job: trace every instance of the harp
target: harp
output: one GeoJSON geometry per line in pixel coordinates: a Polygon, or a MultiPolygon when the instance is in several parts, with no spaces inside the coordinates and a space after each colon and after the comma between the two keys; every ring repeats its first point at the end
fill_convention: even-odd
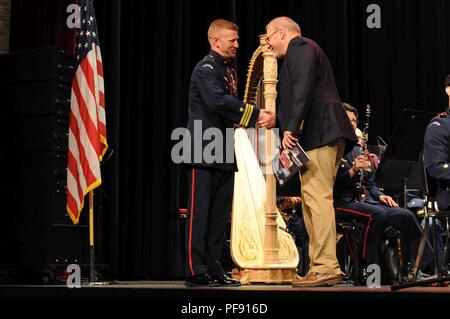
{"type": "MultiPolygon", "coordinates": [[[[270,165],[276,149],[275,142],[277,137],[273,129],[252,129],[237,128],[235,132],[235,151],[238,170],[235,176],[231,233],[231,254],[234,262],[240,270],[240,279],[242,283],[260,282],[265,283],[287,283],[297,278],[296,271],[299,260],[299,255],[292,236],[282,229],[286,226],[276,206],[276,182],[270,165]]],[[[275,112],[277,76],[277,60],[266,43],[264,34],[260,38],[260,45],[252,56],[248,70],[244,101],[275,112]]]]}

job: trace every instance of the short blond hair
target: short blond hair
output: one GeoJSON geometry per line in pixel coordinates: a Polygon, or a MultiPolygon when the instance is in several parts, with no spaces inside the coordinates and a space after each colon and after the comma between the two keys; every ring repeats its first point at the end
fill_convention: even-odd
{"type": "Polygon", "coordinates": [[[284,28],[290,32],[296,32],[301,33],[301,29],[298,23],[297,23],[293,20],[290,18],[285,16],[281,16],[273,19],[267,24],[266,29],[266,31],[269,26],[271,26],[276,29],[279,29],[284,28]]]}
{"type": "Polygon", "coordinates": [[[217,34],[224,30],[227,30],[238,31],[238,26],[234,23],[230,21],[223,19],[215,19],[210,25],[208,31],[208,39],[210,40],[215,37],[217,37],[217,34]]]}

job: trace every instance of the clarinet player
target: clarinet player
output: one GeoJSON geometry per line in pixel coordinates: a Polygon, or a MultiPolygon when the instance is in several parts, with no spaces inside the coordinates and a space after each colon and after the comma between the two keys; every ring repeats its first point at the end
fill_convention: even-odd
{"type": "MultiPolygon", "coordinates": [[[[337,218],[341,220],[356,220],[365,224],[366,228],[363,233],[361,252],[364,264],[379,264],[379,244],[386,227],[391,226],[400,231],[408,249],[407,254],[415,260],[421,236],[421,228],[412,212],[399,206],[393,198],[380,191],[375,182],[375,175],[378,162],[376,156],[369,154],[361,154],[361,145],[356,145],[354,149],[343,157],[337,175],[334,187],[334,204],[337,218]],[[357,173],[362,171],[362,177],[357,173]],[[364,195],[360,197],[359,190],[364,195]],[[357,190],[360,182],[361,189],[357,190]]],[[[356,108],[346,103],[342,103],[354,129],[357,130],[357,118],[358,114],[356,108]]],[[[427,244],[420,267],[423,271],[432,261],[432,249],[427,244]]],[[[362,139],[362,143],[367,142],[362,139]]]]}

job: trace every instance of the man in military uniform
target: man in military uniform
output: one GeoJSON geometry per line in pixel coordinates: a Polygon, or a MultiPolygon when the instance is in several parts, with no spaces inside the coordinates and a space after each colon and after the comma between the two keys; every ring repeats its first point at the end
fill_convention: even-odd
{"type": "Polygon", "coordinates": [[[275,127],[275,115],[265,110],[258,110],[253,105],[247,104],[237,99],[237,91],[236,72],[233,63],[238,47],[238,27],[230,21],[219,19],[212,22],[208,31],[208,38],[211,49],[208,55],[197,64],[192,73],[189,90],[189,117],[187,127],[192,138],[191,151],[191,160],[188,166],[188,176],[189,190],[187,223],[186,227],[187,261],[186,266],[187,272],[186,284],[190,286],[239,285],[239,281],[227,277],[219,260],[223,250],[223,240],[231,208],[235,169],[234,156],[225,156],[234,146],[234,141],[227,136],[226,130],[238,126],[253,126],[257,123],[262,127],[275,127]],[[216,150],[213,158],[205,158],[207,133],[220,131],[223,143],[222,149],[216,150]]]}
{"type": "Polygon", "coordinates": [[[450,210],[450,137],[450,75],[448,75],[445,81],[445,91],[448,96],[449,101],[447,109],[436,117],[432,119],[426,130],[424,141],[424,163],[429,176],[438,182],[438,186],[436,196],[437,203],[440,210],[450,210]]]}
{"type": "MultiPolygon", "coordinates": [[[[407,244],[409,255],[415,258],[417,253],[422,233],[420,225],[412,212],[399,206],[391,196],[386,195],[376,186],[375,179],[378,159],[371,154],[361,154],[361,145],[356,145],[351,152],[347,153],[343,158],[339,169],[334,187],[334,195],[336,215],[339,219],[359,220],[367,225],[364,234],[362,256],[368,264],[372,263],[379,264],[379,243],[386,226],[391,226],[400,231],[407,244]]],[[[355,130],[357,129],[357,109],[346,103],[342,103],[355,130]]],[[[420,267],[423,271],[432,261],[432,253],[431,246],[427,245],[422,260],[420,267]]]]}

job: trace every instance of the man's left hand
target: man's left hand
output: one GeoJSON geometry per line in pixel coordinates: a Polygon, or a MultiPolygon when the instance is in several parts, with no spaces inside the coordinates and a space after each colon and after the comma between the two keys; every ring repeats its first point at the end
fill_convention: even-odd
{"type": "Polygon", "coordinates": [[[393,198],[387,195],[380,195],[379,200],[384,204],[391,207],[399,207],[399,206],[393,199],[393,198]]]}

